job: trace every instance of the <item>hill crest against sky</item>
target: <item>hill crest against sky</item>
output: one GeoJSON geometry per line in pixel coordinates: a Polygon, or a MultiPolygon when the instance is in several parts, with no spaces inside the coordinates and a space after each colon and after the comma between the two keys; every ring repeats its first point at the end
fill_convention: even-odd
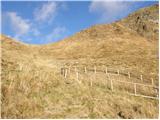
{"type": "MultiPolygon", "coordinates": [[[[153,78],[155,86],[158,86],[159,80],[158,74],[159,70],[158,43],[157,37],[158,33],[157,29],[158,25],[157,21],[159,17],[158,10],[158,6],[152,6],[138,11],[130,15],[129,17],[111,24],[102,24],[93,26],[77,33],[72,36],[52,44],[40,45],[34,45],[24,44],[17,41],[4,35],[1,35],[1,49],[2,59],[1,63],[2,69],[1,79],[2,85],[2,110],[1,118],[129,118],[158,118],[159,114],[158,104],[159,105],[158,100],[152,100],[136,96],[129,96],[127,91],[129,90],[133,92],[133,83],[129,87],[127,82],[142,82],[141,75],[143,75],[143,83],[147,85],[151,85],[151,78],[153,78]],[[107,77],[105,72],[103,75],[98,73],[98,69],[105,71],[106,67],[118,70],[116,74],[112,78],[117,77],[117,80],[122,81],[127,78],[126,84],[120,82],[120,88],[115,86],[117,82],[113,81],[114,91],[111,91],[110,87],[112,77],[108,74],[111,77],[107,77]],[[74,73],[68,75],[72,78],[65,79],[60,73],[62,73],[61,68],[68,65],[72,65],[70,71],[74,73]],[[78,84],[75,72],[75,65],[79,73],[79,80],[82,80],[82,84],[78,84]],[[96,66],[97,73],[90,74],[89,69],[93,70],[94,66],[96,66]],[[123,73],[126,69],[126,75],[130,72],[131,74],[127,76],[118,75],[119,71],[123,73]],[[125,93],[121,86],[128,86],[125,93]],[[85,65],[87,68],[87,74],[83,72],[85,65]],[[138,80],[134,81],[133,74],[137,76],[138,80]],[[94,85],[89,84],[92,80],[94,85]],[[84,77],[80,75],[84,73],[84,77]]],[[[141,87],[147,96],[150,91],[151,90],[145,87],[141,87]]],[[[138,85],[137,89],[137,93],[140,93],[138,85]]],[[[156,89],[157,90],[156,94],[160,91],[156,89]]]]}
{"type": "Polygon", "coordinates": [[[16,1],[12,2],[2,1],[2,33],[26,43],[35,44],[40,44],[51,43],[63,39],[91,26],[98,24],[110,23],[125,17],[130,13],[134,12],[134,11],[147,6],[152,5],[159,2],[151,1],[147,1],[131,2],[123,1],[105,2],[101,1],[101,2],[82,1],[76,2],[72,1],[68,2],[54,2],[56,1],[50,2],[20,2],[16,1]]]}

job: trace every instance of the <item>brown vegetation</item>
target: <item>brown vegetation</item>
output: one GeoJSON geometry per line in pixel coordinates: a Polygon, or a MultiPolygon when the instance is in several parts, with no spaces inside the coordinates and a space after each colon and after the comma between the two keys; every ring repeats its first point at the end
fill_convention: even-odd
{"type": "MultiPolygon", "coordinates": [[[[92,88],[87,84],[78,84],[75,80],[67,81],[64,78],[60,73],[60,68],[65,65],[90,66],[107,66],[116,69],[124,69],[136,75],[143,74],[147,79],[149,83],[152,77],[158,86],[158,30],[157,32],[158,26],[157,22],[158,18],[157,10],[159,6],[155,5],[156,6],[149,7],[136,12],[123,20],[111,24],[97,25],[93,26],[59,42],[51,44],[38,46],[39,45],[29,45],[21,43],[5,36],[6,35],[1,35],[2,51],[2,64],[1,83],[2,81],[1,94],[2,107],[1,114],[2,118],[158,118],[158,101],[139,97],[129,96],[124,92],[119,90],[115,92],[110,90],[104,83],[103,85],[105,79],[102,80],[102,76],[95,79],[95,83],[92,88]],[[137,18],[139,22],[136,22],[137,18]],[[153,27],[153,30],[149,29],[153,27]]],[[[89,79],[86,75],[81,78],[85,81],[89,79]]],[[[120,76],[119,79],[124,78],[120,76]]]]}

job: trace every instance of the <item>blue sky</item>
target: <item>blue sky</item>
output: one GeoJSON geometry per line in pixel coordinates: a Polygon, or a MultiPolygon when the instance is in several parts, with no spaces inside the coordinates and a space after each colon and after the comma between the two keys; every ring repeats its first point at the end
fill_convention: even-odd
{"type": "Polygon", "coordinates": [[[120,1],[108,1],[107,2],[101,1],[64,1],[40,1],[30,1],[26,2],[18,1],[2,1],[2,34],[4,34],[11,37],[26,43],[33,44],[42,44],[51,43],[63,39],[91,26],[97,24],[107,23],[111,23],[124,17],[136,10],[140,8],[154,4],[159,2],[153,1],[142,1],[134,2],[120,1]]]}

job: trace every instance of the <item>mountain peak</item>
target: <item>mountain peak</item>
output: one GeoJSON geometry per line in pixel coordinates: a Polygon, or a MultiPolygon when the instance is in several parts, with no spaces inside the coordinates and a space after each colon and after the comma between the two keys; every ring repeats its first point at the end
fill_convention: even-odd
{"type": "Polygon", "coordinates": [[[144,8],[141,9],[131,14],[126,18],[122,20],[121,19],[121,24],[135,31],[140,35],[148,39],[149,40],[157,40],[160,38],[158,37],[159,31],[159,6],[160,5],[156,4],[155,5],[144,8]]]}

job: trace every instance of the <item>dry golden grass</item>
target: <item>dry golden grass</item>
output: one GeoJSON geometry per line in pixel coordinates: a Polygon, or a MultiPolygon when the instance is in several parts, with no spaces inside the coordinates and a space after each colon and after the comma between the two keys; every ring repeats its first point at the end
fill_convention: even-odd
{"type": "MultiPolygon", "coordinates": [[[[88,84],[78,84],[75,80],[71,82],[66,81],[60,74],[51,68],[37,67],[30,63],[26,64],[16,67],[15,71],[8,71],[2,70],[2,118],[158,118],[158,101],[137,97],[129,96],[124,92],[120,91],[115,92],[111,92],[109,87],[104,84],[99,84],[98,79],[94,82],[92,87],[88,84]]],[[[88,77],[83,77],[83,80],[87,81],[88,77]]]]}
{"type": "Polygon", "coordinates": [[[141,73],[146,75],[151,78],[158,79],[158,41],[148,41],[143,37],[139,36],[138,34],[128,30],[127,28],[123,28],[117,23],[114,24],[116,25],[99,25],[92,27],[77,34],[63,41],[58,42],[54,44],[43,46],[43,50],[40,52],[45,56],[47,52],[47,56],[51,58],[66,59],[70,60],[71,59],[75,60],[76,58],[80,62],[84,63],[85,64],[99,64],[114,67],[118,67],[127,68],[131,70],[132,71],[137,71],[141,73]],[[93,32],[101,35],[97,35],[93,40],[92,36],[87,36],[93,32]],[[123,34],[119,34],[115,33],[115,29],[119,29],[118,28],[123,32],[123,34]],[[95,29],[95,31],[92,30],[95,29]]]}
{"type": "MultiPolygon", "coordinates": [[[[37,46],[35,45],[27,45],[16,41],[1,34],[2,50],[2,67],[1,80],[2,84],[1,99],[2,104],[1,109],[1,117],[4,118],[158,118],[158,106],[159,104],[157,100],[148,99],[140,97],[131,96],[127,94],[122,87],[123,84],[118,83],[114,83],[114,91],[110,91],[110,85],[106,80],[106,76],[98,73],[96,79],[93,79],[93,84],[91,88],[90,81],[92,74],[88,74],[80,73],[80,79],[83,84],[79,84],[75,79],[75,74],[71,74],[66,80],[60,73],[61,67],[72,65],[77,65],[81,67],[93,68],[93,66],[106,66],[110,68],[129,71],[130,72],[137,76],[143,74],[147,84],[148,82],[149,84],[152,77],[158,87],[158,41],[150,39],[148,40],[129,28],[124,27],[120,21],[109,25],[97,25],[82,31],[66,39],[53,44],[37,46]]],[[[126,84],[126,90],[132,91],[132,86],[126,84]]],[[[144,88],[143,87],[142,94],[146,93],[149,94],[148,89],[144,88]]],[[[118,80],[124,79],[127,77],[119,75],[118,80]]],[[[104,69],[100,67],[97,69],[104,69]]],[[[144,36],[147,33],[143,33],[144,36]]],[[[140,93],[140,88],[138,88],[138,89],[140,93]]],[[[112,77],[117,78],[114,76],[110,76],[112,77]]]]}

